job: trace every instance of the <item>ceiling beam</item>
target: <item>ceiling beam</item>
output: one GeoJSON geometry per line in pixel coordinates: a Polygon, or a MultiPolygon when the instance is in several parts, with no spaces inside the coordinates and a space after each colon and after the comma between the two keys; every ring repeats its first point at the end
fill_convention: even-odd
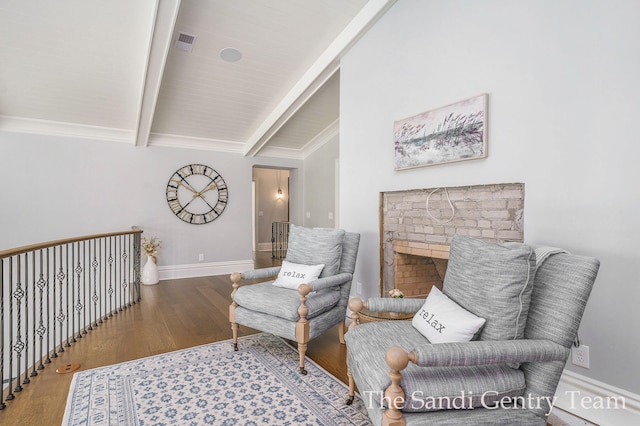
{"type": "Polygon", "coordinates": [[[397,0],[370,0],[335,40],[330,45],[280,102],[246,143],[244,155],[253,157],[260,151],[275,134],[295,113],[339,68],[340,59],[348,50],[397,0]]]}
{"type": "Polygon", "coordinates": [[[156,0],[156,12],[148,54],[148,58],[143,87],[138,110],[138,118],[134,144],[137,146],[148,146],[155,110],[167,58],[171,44],[172,37],[180,6],[181,0],[156,0]]]}

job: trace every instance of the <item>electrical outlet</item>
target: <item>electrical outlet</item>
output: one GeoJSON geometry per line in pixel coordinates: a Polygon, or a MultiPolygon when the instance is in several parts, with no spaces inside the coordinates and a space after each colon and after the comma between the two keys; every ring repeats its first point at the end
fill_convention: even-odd
{"type": "Polygon", "coordinates": [[[204,254],[200,253],[198,256],[198,258],[199,262],[203,262],[204,260],[204,254]]]}
{"type": "Polygon", "coordinates": [[[589,369],[589,347],[585,345],[581,345],[578,347],[572,347],[572,363],[577,366],[583,367],[589,369]]]}
{"type": "Polygon", "coordinates": [[[359,295],[363,294],[362,293],[362,284],[361,282],[357,282],[356,287],[356,293],[359,295]]]}

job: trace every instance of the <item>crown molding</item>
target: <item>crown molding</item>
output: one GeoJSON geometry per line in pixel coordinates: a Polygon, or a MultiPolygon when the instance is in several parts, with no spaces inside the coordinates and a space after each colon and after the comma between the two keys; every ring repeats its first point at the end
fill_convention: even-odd
{"type": "Polygon", "coordinates": [[[132,144],[135,136],[134,131],[129,129],[121,129],[54,121],[27,118],[4,116],[0,116],[0,131],[45,135],[109,141],[132,144]]]}
{"type": "MultiPolygon", "coordinates": [[[[136,135],[133,130],[121,129],[61,122],[5,116],[0,116],[0,131],[76,138],[116,142],[133,144],[136,135]]],[[[244,154],[245,143],[233,141],[157,133],[150,133],[148,146],[163,147],[244,154]]],[[[302,160],[339,134],[339,120],[338,118],[311,140],[301,149],[270,147],[264,147],[260,152],[260,157],[272,157],[302,160]]]]}
{"type": "Polygon", "coordinates": [[[319,133],[304,146],[301,151],[303,152],[303,157],[307,157],[321,147],[331,140],[339,135],[339,126],[340,120],[338,118],[328,126],[319,133]]]}
{"type": "Polygon", "coordinates": [[[243,154],[244,143],[224,140],[195,137],[167,134],[155,133],[151,133],[148,145],[153,146],[186,149],[190,149],[221,152],[238,153],[243,154]]]}
{"type": "Polygon", "coordinates": [[[256,156],[259,157],[273,157],[303,160],[339,134],[339,119],[337,119],[320,132],[300,149],[272,147],[266,146],[262,148],[256,156]]]}

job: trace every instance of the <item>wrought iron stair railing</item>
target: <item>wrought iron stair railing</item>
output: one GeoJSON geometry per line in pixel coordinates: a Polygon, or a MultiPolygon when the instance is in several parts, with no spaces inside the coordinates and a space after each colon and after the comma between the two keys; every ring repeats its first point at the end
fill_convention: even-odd
{"type": "Polygon", "coordinates": [[[272,222],[272,236],[271,240],[272,246],[272,259],[284,259],[286,256],[288,248],[289,222],[272,222]]]}
{"type": "Polygon", "coordinates": [[[0,396],[0,410],[6,408],[6,401],[14,399],[40,370],[92,330],[124,310],[140,301],[140,258],[142,230],[134,227],[129,231],[100,234],[65,239],[0,251],[0,381],[2,385],[0,396]]]}

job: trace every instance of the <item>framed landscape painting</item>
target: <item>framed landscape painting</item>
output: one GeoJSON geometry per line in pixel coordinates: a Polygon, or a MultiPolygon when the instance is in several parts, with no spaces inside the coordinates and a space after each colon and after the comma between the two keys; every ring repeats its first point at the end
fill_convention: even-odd
{"type": "Polygon", "coordinates": [[[401,120],[394,122],[395,170],[399,170],[481,158],[485,158],[487,154],[487,133],[486,129],[487,113],[487,95],[484,94],[401,120]]]}

